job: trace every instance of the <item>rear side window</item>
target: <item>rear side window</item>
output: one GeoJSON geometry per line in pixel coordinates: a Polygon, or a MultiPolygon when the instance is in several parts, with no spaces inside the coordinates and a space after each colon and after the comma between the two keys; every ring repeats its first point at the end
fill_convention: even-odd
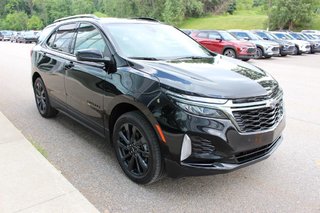
{"type": "MultiPolygon", "coordinates": [[[[50,25],[52,26],[49,26],[44,29],[43,30],[40,34],[39,38],[38,39],[38,43],[40,43],[45,40],[52,31],[55,26],[54,25],[50,25]]],[[[20,35],[20,33],[16,33],[16,35],[20,35]]]]}
{"type": "Polygon", "coordinates": [[[197,34],[197,37],[200,38],[208,38],[208,33],[204,32],[199,32],[201,33],[197,34]]]}
{"type": "Polygon", "coordinates": [[[92,49],[99,50],[105,55],[107,54],[108,50],[107,45],[102,35],[98,29],[92,25],[85,23],[81,23],[78,29],[78,32],[75,43],[74,52],[85,49],[92,49]]]}
{"type": "Polygon", "coordinates": [[[76,24],[68,24],[60,27],[59,28],[55,33],[53,33],[48,41],[48,45],[52,48],[63,52],[70,53],[71,53],[71,46],[73,39],[75,35],[76,29],[76,24]]]}

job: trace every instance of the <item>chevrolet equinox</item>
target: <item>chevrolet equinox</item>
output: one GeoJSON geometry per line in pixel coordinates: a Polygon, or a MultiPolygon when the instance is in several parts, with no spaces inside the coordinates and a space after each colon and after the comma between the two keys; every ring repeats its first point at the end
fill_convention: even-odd
{"type": "Polygon", "coordinates": [[[64,113],[111,142],[122,170],[133,181],[140,184],[149,184],[158,180],[165,174],[171,177],[218,174],[232,171],[260,161],[269,157],[282,141],[282,132],[285,126],[283,102],[283,92],[274,78],[258,67],[211,52],[174,27],[146,18],[126,19],[102,18],[86,15],[80,15],[57,20],[43,30],[37,44],[31,52],[32,64],[32,80],[37,108],[42,117],[49,118],[56,116],[58,112],[64,113]]]}

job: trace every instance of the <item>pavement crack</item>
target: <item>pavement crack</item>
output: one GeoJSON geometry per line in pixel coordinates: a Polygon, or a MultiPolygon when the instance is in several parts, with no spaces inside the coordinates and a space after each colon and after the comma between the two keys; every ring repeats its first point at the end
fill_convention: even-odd
{"type": "Polygon", "coordinates": [[[68,192],[67,192],[56,196],[51,198],[50,199],[39,202],[27,207],[20,209],[16,211],[14,211],[14,213],[21,212],[23,211],[39,205],[43,204],[56,199],[62,197],[66,195],[74,192],[78,190],[73,190],[68,192]]]}

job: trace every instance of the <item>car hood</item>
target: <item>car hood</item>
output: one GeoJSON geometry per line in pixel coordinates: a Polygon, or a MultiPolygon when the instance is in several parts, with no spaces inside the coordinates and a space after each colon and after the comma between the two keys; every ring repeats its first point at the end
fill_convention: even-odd
{"type": "Polygon", "coordinates": [[[250,42],[252,42],[256,44],[256,45],[260,45],[264,47],[273,46],[279,47],[279,44],[277,42],[265,40],[250,40],[250,42]]]}
{"type": "Polygon", "coordinates": [[[248,41],[236,40],[233,40],[229,42],[232,42],[241,46],[252,47],[256,47],[254,43],[248,41]]]}
{"type": "Polygon", "coordinates": [[[295,44],[302,45],[308,45],[311,43],[306,41],[300,40],[289,40],[287,41],[291,42],[295,44]]]}
{"type": "Polygon", "coordinates": [[[180,92],[200,96],[216,98],[225,98],[232,99],[252,97],[268,95],[274,88],[278,87],[278,84],[272,77],[262,70],[250,64],[234,59],[220,55],[218,55],[212,58],[169,61],[153,61],[131,60],[137,68],[147,72],[157,78],[164,87],[170,90],[177,90],[180,92]]]}

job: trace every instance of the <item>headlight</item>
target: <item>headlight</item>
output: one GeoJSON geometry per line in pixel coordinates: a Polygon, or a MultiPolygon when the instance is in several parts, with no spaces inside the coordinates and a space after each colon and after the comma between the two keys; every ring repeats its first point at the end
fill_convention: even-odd
{"type": "Polygon", "coordinates": [[[167,94],[175,104],[183,110],[191,114],[206,117],[222,119],[227,119],[227,117],[223,112],[219,110],[214,108],[214,105],[220,105],[225,103],[228,101],[225,99],[221,99],[207,98],[192,96],[182,95],[171,92],[168,91],[167,94]]]}
{"type": "Polygon", "coordinates": [[[192,114],[206,117],[215,118],[225,119],[227,118],[224,113],[220,111],[215,109],[198,106],[192,105],[187,104],[179,102],[176,101],[175,103],[182,109],[192,114]]]}

